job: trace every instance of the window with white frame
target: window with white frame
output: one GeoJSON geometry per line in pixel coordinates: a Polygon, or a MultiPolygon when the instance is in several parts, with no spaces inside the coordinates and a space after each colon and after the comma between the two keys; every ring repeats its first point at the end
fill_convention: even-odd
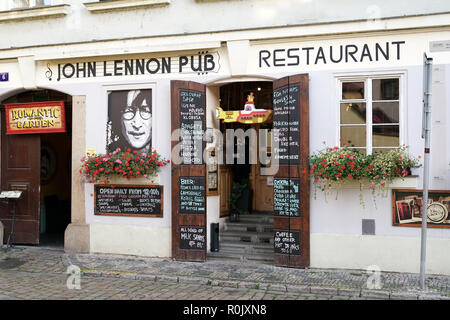
{"type": "Polygon", "coordinates": [[[402,76],[398,75],[395,76],[371,76],[355,78],[339,78],[339,137],[341,142],[341,146],[346,146],[357,149],[364,154],[370,154],[374,152],[382,152],[394,148],[399,147],[401,142],[401,116],[402,94],[401,90],[402,76]]]}
{"type": "Polygon", "coordinates": [[[35,7],[50,5],[51,5],[52,0],[9,0],[9,7],[11,10],[14,9],[19,9],[35,7]]]}

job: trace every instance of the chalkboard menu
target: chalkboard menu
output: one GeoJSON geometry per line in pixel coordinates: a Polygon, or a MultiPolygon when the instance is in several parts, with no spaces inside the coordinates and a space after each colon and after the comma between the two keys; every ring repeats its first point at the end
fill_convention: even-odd
{"type": "Polygon", "coordinates": [[[273,128],[279,130],[279,135],[277,139],[279,144],[278,148],[274,148],[275,155],[275,159],[278,159],[280,164],[299,164],[300,135],[299,130],[299,123],[300,119],[299,114],[299,85],[293,85],[291,86],[284,86],[274,91],[273,96],[273,128]]]}
{"type": "Polygon", "coordinates": [[[180,191],[180,205],[179,214],[205,214],[205,199],[206,194],[205,177],[192,177],[180,177],[179,181],[180,191]]]}
{"type": "Polygon", "coordinates": [[[205,116],[205,98],[204,93],[190,90],[180,90],[180,120],[181,138],[182,140],[181,145],[180,156],[182,160],[182,164],[203,164],[203,150],[204,148],[203,135],[206,129],[205,116]]]}
{"type": "Polygon", "coordinates": [[[274,249],[275,253],[279,254],[283,254],[300,255],[300,232],[298,231],[278,230],[274,230],[274,249]]]}
{"type": "Polygon", "coordinates": [[[206,239],[205,228],[196,226],[180,226],[180,249],[197,250],[204,250],[205,248],[206,239]]]}
{"type": "Polygon", "coordinates": [[[274,178],[273,186],[274,188],[274,215],[285,216],[294,216],[298,217],[300,214],[299,182],[299,178],[274,178]]]}
{"type": "Polygon", "coordinates": [[[95,185],[95,215],[102,215],[135,216],[154,217],[163,217],[163,186],[113,185],[95,185]]]}

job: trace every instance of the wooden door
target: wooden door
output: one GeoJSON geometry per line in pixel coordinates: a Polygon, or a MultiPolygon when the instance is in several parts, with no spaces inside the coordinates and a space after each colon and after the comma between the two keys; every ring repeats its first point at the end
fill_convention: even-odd
{"type": "Polygon", "coordinates": [[[280,134],[278,138],[279,146],[273,145],[275,156],[279,161],[279,169],[274,178],[274,259],[276,265],[281,266],[306,268],[310,263],[310,246],[309,205],[310,186],[308,176],[300,173],[304,170],[308,170],[309,140],[309,121],[308,74],[302,74],[283,78],[275,81],[273,85],[274,93],[273,100],[274,104],[273,129],[279,129],[280,134]]]}
{"type": "MultiPolygon", "coordinates": [[[[17,201],[13,239],[13,243],[18,244],[39,244],[40,194],[40,134],[27,134],[5,135],[5,115],[3,107],[1,115],[2,120],[1,124],[2,128],[1,135],[1,190],[23,190],[22,198],[17,201]]],[[[0,219],[4,225],[4,242],[6,242],[11,230],[13,214],[13,205],[0,202],[0,219]]]]}
{"type": "Polygon", "coordinates": [[[180,141],[172,141],[172,257],[177,260],[188,261],[206,261],[206,199],[206,166],[203,157],[205,146],[203,138],[206,127],[206,110],[205,85],[193,82],[171,81],[171,122],[172,132],[177,129],[183,129],[191,133],[195,132],[196,137],[180,148],[180,141]],[[175,159],[174,153],[181,155],[179,160],[175,159]]]}

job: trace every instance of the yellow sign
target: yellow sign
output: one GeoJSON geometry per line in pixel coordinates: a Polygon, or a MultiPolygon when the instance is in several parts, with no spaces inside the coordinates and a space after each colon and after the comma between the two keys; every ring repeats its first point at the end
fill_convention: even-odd
{"type": "Polygon", "coordinates": [[[45,102],[25,103],[7,104],[5,105],[6,113],[6,134],[12,134],[44,133],[57,132],[66,132],[64,102],[62,101],[57,101],[55,102],[45,102]]]}
{"type": "Polygon", "coordinates": [[[247,98],[247,102],[244,106],[244,110],[230,111],[224,111],[221,107],[216,107],[216,119],[220,119],[224,122],[238,122],[246,124],[263,123],[267,121],[272,115],[272,110],[260,109],[256,109],[254,103],[254,97],[252,92],[247,98]]]}

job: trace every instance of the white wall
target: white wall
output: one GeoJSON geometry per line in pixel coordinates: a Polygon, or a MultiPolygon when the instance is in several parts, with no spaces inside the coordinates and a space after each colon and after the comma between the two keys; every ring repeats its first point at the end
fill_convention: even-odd
{"type": "MultiPolygon", "coordinates": [[[[417,0],[401,0],[387,4],[382,0],[364,0],[348,2],[329,0],[251,0],[241,1],[231,0],[227,1],[213,0],[173,0],[169,5],[138,9],[112,11],[101,13],[90,13],[82,3],[97,1],[63,0],[53,0],[54,4],[70,4],[67,17],[7,22],[1,23],[2,34],[0,44],[0,48],[21,47],[39,44],[85,42],[99,40],[185,34],[217,32],[228,30],[237,30],[275,26],[285,26],[340,21],[368,20],[368,28],[376,24],[372,20],[387,17],[400,17],[427,13],[450,12],[450,3],[445,0],[437,0],[425,2],[417,0]]],[[[0,4],[0,10],[7,10],[7,0],[2,0],[0,4]]]]}
{"type": "MultiPolygon", "coordinates": [[[[322,140],[331,145],[337,144],[336,76],[343,73],[403,72],[407,83],[405,144],[409,145],[412,155],[423,155],[423,142],[421,138],[422,94],[422,53],[427,50],[429,40],[448,39],[449,33],[445,31],[432,33],[390,34],[360,39],[354,34],[348,38],[292,40],[290,44],[282,41],[253,43],[247,55],[242,55],[242,59],[248,59],[247,70],[248,75],[277,78],[298,73],[310,73],[310,152],[323,148],[322,140]],[[258,68],[257,53],[260,48],[284,48],[292,46],[325,45],[353,42],[391,41],[406,38],[405,56],[401,60],[379,63],[353,63],[337,65],[304,65],[281,68],[258,68]]],[[[326,201],[319,190],[316,199],[311,199],[310,219],[311,235],[311,267],[358,267],[377,263],[384,268],[391,270],[417,272],[415,259],[420,229],[393,227],[390,195],[386,198],[378,198],[376,211],[373,206],[369,192],[365,190],[366,210],[360,206],[358,196],[359,190],[343,190],[336,201],[332,195],[326,201]],[[362,218],[375,220],[376,236],[361,236],[361,222],[362,218]],[[398,263],[394,262],[393,256],[401,257],[409,252],[411,258],[398,263]]],[[[150,86],[154,91],[155,128],[154,145],[163,156],[170,157],[170,129],[171,125],[170,82],[168,75],[147,75],[134,78],[94,79],[74,79],[59,82],[49,81],[42,75],[45,71],[45,66],[36,70],[36,86],[62,91],[72,95],[86,95],[86,146],[96,148],[100,152],[105,149],[107,106],[105,88],[141,85],[150,86]]],[[[120,253],[166,256],[170,256],[171,235],[170,231],[171,221],[171,176],[170,165],[161,170],[160,182],[164,187],[164,218],[103,217],[93,215],[93,185],[86,185],[86,200],[87,223],[91,224],[91,247],[93,252],[120,253]],[[118,242],[127,246],[117,246],[118,242]]],[[[450,78],[450,54],[446,52],[434,55],[436,65],[443,65],[438,78],[445,83],[435,83],[436,95],[434,102],[438,118],[433,118],[433,129],[440,133],[433,136],[433,173],[442,178],[431,180],[431,188],[450,188],[450,172],[448,166],[450,155],[448,140],[450,133],[449,95],[448,82],[450,78]]],[[[435,253],[450,246],[450,229],[429,229],[428,234],[432,247],[430,256],[433,260],[432,267],[437,273],[445,272],[449,255],[435,253]]],[[[206,76],[172,74],[170,79],[180,79],[208,83],[231,76],[226,52],[222,52],[220,73],[206,76]]],[[[0,93],[22,88],[23,82],[15,60],[0,64],[10,71],[11,83],[0,83],[0,93]]],[[[219,221],[219,197],[208,197],[208,223],[219,221]]],[[[418,188],[422,187],[421,177],[418,179],[418,188]]],[[[423,170],[416,170],[420,176],[423,170]]]]}

